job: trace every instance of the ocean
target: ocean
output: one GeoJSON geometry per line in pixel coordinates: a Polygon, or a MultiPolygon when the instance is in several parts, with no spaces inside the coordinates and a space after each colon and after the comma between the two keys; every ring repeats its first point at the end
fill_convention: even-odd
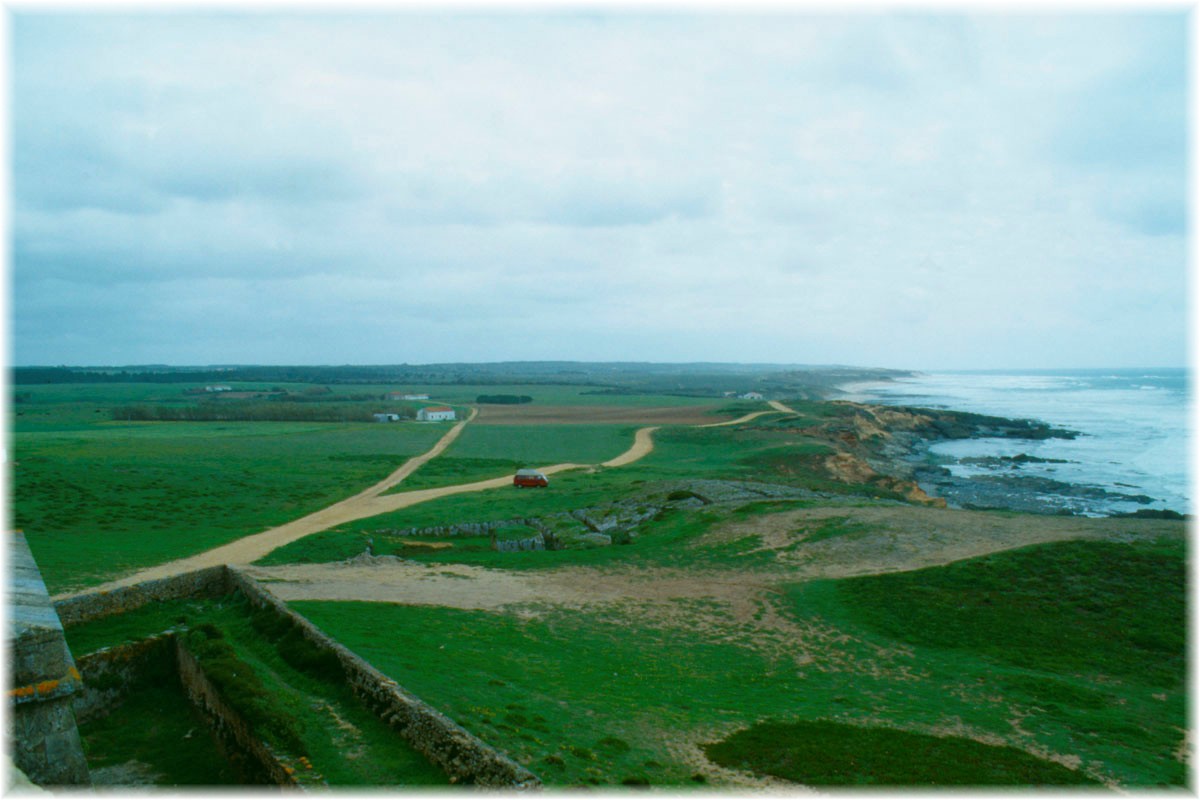
{"type": "Polygon", "coordinates": [[[1075,440],[1054,439],[1031,441],[1004,439],[975,439],[938,442],[930,450],[956,478],[1034,477],[1050,480],[1025,483],[1041,487],[1047,504],[1060,500],[1062,508],[1094,516],[1148,509],[1166,509],[1190,514],[1192,497],[1189,480],[1188,371],[1184,369],[1104,369],[1100,370],[936,372],[887,382],[862,383],[845,386],[845,399],[871,403],[951,409],[1014,418],[1036,419],[1081,433],[1075,440]],[[1051,480],[1090,489],[1056,499],[1051,480]]]}

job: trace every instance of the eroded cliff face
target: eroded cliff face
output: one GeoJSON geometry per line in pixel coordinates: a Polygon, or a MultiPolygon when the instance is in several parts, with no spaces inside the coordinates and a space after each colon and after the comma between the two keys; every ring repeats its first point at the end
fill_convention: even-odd
{"type": "Polygon", "coordinates": [[[872,484],[901,496],[909,502],[940,507],[947,505],[942,498],[931,497],[912,480],[912,468],[900,458],[911,451],[913,442],[921,437],[919,431],[928,430],[934,421],[929,415],[908,410],[839,401],[835,403],[842,413],[818,425],[803,429],[801,433],[823,440],[837,451],[823,460],[822,467],[831,479],[848,484],[872,484]]]}
{"type": "Polygon", "coordinates": [[[862,404],[845,401],[834,401],[835,414],[799,432],[823,441],[836,451],[823,460],[822,467],[830,479],[845,483],[871,484],[902,496],[910,502],[945,507],[945,499],[929,496],[916,482],[917,469],[930,470],[927,465],[922,468],[920,455],[935,441],[981,437],[1039,440],[1049,438],[1075,438],[1076,432],[1052,427],[1036,420],[1009,419],[965,412],[862,404]]]}

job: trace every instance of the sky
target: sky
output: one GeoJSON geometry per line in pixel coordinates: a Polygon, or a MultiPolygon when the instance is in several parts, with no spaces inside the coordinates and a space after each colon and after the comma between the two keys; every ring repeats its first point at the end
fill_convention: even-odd
{"type": "Polygon", "coordinates": [[[10,357],[15,365],[381,364],[523,360],[718,361],[832,364],[928,369],[1184,366],[1188,357],[1188,25],[1186,10],[1115,9],[1053,13],[959,9],[833,13],[784,6],[743,14],[734,9],[374,8],[351,15],[299,10],[150,11],[10,9],[11,182],[10,357]]]}

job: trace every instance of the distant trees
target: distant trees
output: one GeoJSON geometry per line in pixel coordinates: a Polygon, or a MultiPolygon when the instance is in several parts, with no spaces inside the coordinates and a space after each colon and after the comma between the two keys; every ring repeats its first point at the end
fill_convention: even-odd
{"type": "MultiPolygon", "coordinates": [[[[249,402],[226,402],[171,406],[129,405],[114,408],[111,413],[113,421],[207,422],[212,421],[344,422],[374,422],[374,406],[352,406],[336,404],[261,402],[249,402]]],[[[412,418],[412,409],[396,409],[388,411],[412,418]]]]}
{"type": "Polygon", "coordinates": [[[496,394],[494,395],[478,395],[475,401],[480,404],[522,404],[532,402],[533,398],[525,395],[496,394]]]}

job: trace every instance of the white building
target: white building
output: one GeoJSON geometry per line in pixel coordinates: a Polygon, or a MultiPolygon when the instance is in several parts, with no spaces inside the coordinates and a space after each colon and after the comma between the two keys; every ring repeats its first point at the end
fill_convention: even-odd
{"type": "Polygon", "coordinates": [[[376,422],[398,422],[401,418],[399,414],[395,413],[376,413],[373,415],[376,422]]]}
{"type": "Polygon", "coordinates": [[[762,394],[757,392],[748,392],[739,396],[740,399],[751,400],[763,400],[764,398],[762,394]]]}
{"type": "Polygon", "coordinates": [[[452,421],[456,419],[456,413],[450,406],[432,406],[419,409],[417,413],[417,420],[430,422],[435,421],[452,421]]]}

